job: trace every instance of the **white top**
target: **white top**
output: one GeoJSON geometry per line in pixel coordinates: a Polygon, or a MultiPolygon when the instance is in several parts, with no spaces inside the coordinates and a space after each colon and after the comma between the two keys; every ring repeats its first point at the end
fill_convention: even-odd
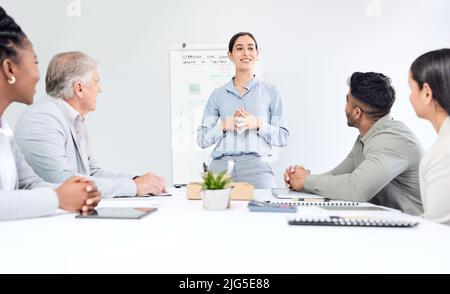
{"type": "Polygon", "coordinates": [[[10,142],[12,138],[13,134],[11,129],[3,118],[0,118],[0,181],[0,189],[6,191],[11,191],[15,190],[17,182],[17,171],[15,162],[14,157],[11,150],[11,146],[10,142]]]}
{"type": "Polygon", "coordinates": [[[421,162],[419,171],[420,177],[421,194],[424,210],[424,217],[430,220],[440,223],[450,225],[450,116],[444,122],[440,129],[438,138],[424,156],[421,162]]]}
{"type": "Polygon", "coordinates": [[[0,223],[5,220],[36,217],[54,214],[57,208],[59,203],[57,195],[54,189],[57,186],[45,182],[35,174],[33,170],[28,164],[17,146],[13,133],[5,121],[0,118],[0,223]]]}

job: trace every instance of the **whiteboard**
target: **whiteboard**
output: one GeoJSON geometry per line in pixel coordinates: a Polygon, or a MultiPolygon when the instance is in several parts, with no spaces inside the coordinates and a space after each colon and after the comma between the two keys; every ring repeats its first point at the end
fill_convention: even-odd
{"type": "MultiPolygon", "coordinates": [[[[197,144],[197,129],[201,122],[205,105],[213,90],[224,85],[231,80],[235,73],[235,66],[229,59],[227,55],[228,49],[226,45],[189,45],[183,44],[182,46],[169,48],[170,70],[171,121],[172,174],[173,184],[186,184],[192,182],[200,181],[204,163],[209,165],[214,145],[206,149],[201,149],[197,144]]],[[[261,78],[261,66],[258,62],[254,70],[257,76],[261,78]]]]}
{"type": "Polygon", "coordinates": [[[235,70],[234,64],[228,59],[226,46],[214,45],[204,46],[199,45],[195,46],[184,46],[187,48],[169,48],[170,62],[170,80],[171,114],[172,164],[172,174],[173,184],[184,184],[200,180],[203,163],[209,164],[213,146],[207,149],[201,149],[197,144],[197,129],[200,124],[206,103],[213,90],[227,83],[234,76],[235,70]]]}

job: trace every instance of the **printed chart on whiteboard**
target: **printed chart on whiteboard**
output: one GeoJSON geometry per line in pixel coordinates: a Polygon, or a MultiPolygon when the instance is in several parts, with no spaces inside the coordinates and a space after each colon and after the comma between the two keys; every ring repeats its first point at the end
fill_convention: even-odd
{"type": "Polygon", "coordinates": [[[204,108],[209,97],[213,90],[227,83],[234,75],[235,69],[233,63],[228,59],[226,46],[190,46],[185,48],[173,48],[169,50],[170,58],[170,81],[172,148],[172,162],[173,184],[184,184],[201,180],[202,164],[210,162],[210,156],[214,146],[207,149],[201,149],[197,144],[197,129],[201,121],[204,108]]]}

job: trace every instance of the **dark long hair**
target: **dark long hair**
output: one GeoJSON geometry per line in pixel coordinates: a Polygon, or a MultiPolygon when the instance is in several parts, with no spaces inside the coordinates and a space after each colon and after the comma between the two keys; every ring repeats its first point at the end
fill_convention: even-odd
{"type": "Polygon", "coordinates": [[[27,38],[25,34],[20,27],[14,20],[11,16],[8,15],[4,9],[0,5],[0,65],[4,59],[8,58],[16,62],[17,62],[17,48],[25,48],[27,42],[27,38]]]}
{"type": "Polygon", "coordinates": [[[423,86],[426,82],[430,87],[433,93],[433,97],[439,104],[443,108],[450,114],[450,49],[441,49],[426,53],[417,58],[412,64],[410,70],[412,75],[412,79],[418,83],[420,89],[423,89],[423,86]]]}
{"type": "Polygon", "coordinates": [[[251,33],[247,32],[241,32],[237,33],[230,39],[228,47],[230,54],[232,51],[234,46],[237,39],[242,36],[246,36],[246,35],[252,38],[255,43],[255,48],[258,49],[258,45],[256,40],[254,36],[251,33]]]}

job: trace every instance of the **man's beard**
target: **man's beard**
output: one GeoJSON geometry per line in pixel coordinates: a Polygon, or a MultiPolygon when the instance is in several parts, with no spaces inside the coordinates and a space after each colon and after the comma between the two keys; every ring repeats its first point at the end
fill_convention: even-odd
{"type": "Polygon", "coordinates": [[[349,113],[346,112],[347,121],[347,125],[350,127],[357,127],[356,124],[356,122],[351,118],[349,113]]]}

